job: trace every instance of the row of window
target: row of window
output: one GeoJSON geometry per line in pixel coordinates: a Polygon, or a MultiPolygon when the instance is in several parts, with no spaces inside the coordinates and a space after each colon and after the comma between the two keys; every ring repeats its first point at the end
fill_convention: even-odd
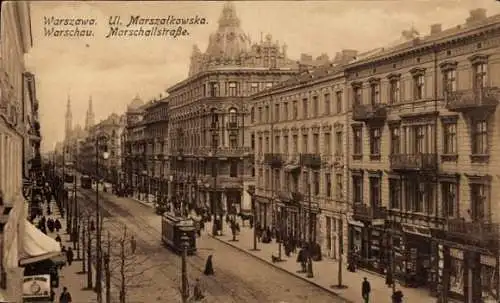
{"type": "Polygon", "coordinates": [[[286,101],[275,103],[273,109],[268,105],[263,106],[258,106],[256,112],[255,107],[251,108],[250,117],[251,123],[271,123],[300,119],[308,119],[333,114],[340,114],[343,110],[343,91],[335,91],[335,97],[334,104],[332,104],[331,93],[324,93],[322,96],[318,95],[314,95],[310,98],[303,98],[300,103],[297,99],[290,102],[286,101]]]}
{"type": "MultiPolygon", "coordinates": [[[[274,138],[270,136],[259,136],[258,141],[257,152],[258,154],[269,153],[282,153],[286,154],[290,153],[295,154],[300,152],[303,153],[308,153],[330,155],[333,150],[338,156],[343,155],[343,132],[339,130],[333,134],[329,132],[323,132],[320,137],[320,133],[315,133],[311,136],[308,134],[301,134],[300,149],[299,146],[299,135],[295,134],[290,136],[286,135],[283,136],[279,135],[274,136],[274,138]],[[334,138],[335,150],[332,149],[332,138],[334,138]],[[312,142],[309,141],[311,137],[312,142]]],[[[255,151],[255,135],[251,134],[251,148],[255,151]]]]}
{"type": "MultiPolygon", "coordinates": [[[[439,182],[440,193],[438,193],[436,183],[423,182],[419,183],[414,180],[389,179],[388,185],[389,197],[388,208],[418,213],[424,213],[430,215],[434,215],[438,214],[445,217],[460,217],[459,200],[459,183],[446,181],[439,182]],[[437,194],[441,194],[441,206],[438,210],[435,199],[437,194]]],[[[364,203],[374,207],[378,207],[382,206],[382,177],[369,177],[368,187],[369,185],[368,201],[363,200],[365,199],[363,188],[363,176],[355,175],[352,178],[352,187],[353,189],[352,202],[356,204],[364,203]]],[[[487,185],[480,183],[470,183],[470,204],[467,211],[472,219],[483,219],[487,217],[489,198],[488,194],[489,188],[487,185]]]]}
{"type": "Polygon", "coordinates": [[[259,168],[258,171],[258,187],[262,188],[266,190],[292,192],[301,192],[315,196],[321,196],[331,198],[342,199],[344,194],[343,191],[343,173],[334,173],[327,171],[304,171],[299,174],[295,174],[290,172],[279,169],[259,168]]]}
{"type": "MultiPolygon", "coordinates": [[[[441,66],[442,72],[443,94],[457,92],[457,80],[456,63],[446,63],[441,66]]],[[[473,84],[473,89],[480,89],[487,86],[488,78],[487,67],[487,63],[483,61],[472,61],[473,84]]],[[[412,72],[413,89],[412,94],[413,100],[421,100],[426,98],[425,81],[425,70],[420,68],[415,68],[412,72]]],[[[400,102],[402,98],[401,84],[400,75],[391,74],[389,77],[388,87],[389,91],[388,98],[388,104],[394,104],[400,102]]],[[[384,103],[381,99],[381,84],[380,79],[371,79],[369,86],[369,104],[374,105],[384,103]]],[[[363,92],[362,83],[358,82],[352,83],[353,89],[353,105],[359,105],[363,104],[363,92]]]]}
{"type": "Polygon", "coordinates": [[[207,83],[203,83],[198,86],[179,94],[179,95],[172,97],[171,101],[174,105],[178,105],[187,101],[202,97],[234,97],[251,95],[257,93],[262,90],[270,88],[273,86],[274,82],[246,82],[230,81],[226,82],[218,81],[212,81],[207,83]]]}
{"type": "MultiPolygon", "coordinates": [[[[416,125],[394,126],[390,126],[390,154],[406,154],[435,153],[434,144],[434,140],[435,132],[433,124],[416,125]]],[[[488,120],[478,119],[480,120],[473,120],[470,134],[471,140],[471,155],[487,155],[489,150],[488,145],[488,120]]],[[[442,153],[445,155],[457,155],[457,121],[443,121],[442,127],[443,149],[442,153]]],[[[380,156],[381,151],[383,127],[369,127],[368,129],[370,156],[380,156]]],[[[363,155],[363,125],[355,125],[353,128],[353,156],[356,157],[363,155]]]]}

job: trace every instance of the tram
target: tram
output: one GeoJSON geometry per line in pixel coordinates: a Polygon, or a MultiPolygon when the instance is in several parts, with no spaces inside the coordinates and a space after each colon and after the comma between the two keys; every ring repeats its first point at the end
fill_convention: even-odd
{"type": "Polygon", "coordinates": [[[85,175],[82,175],[80,178],[81,187],[85,189],[91,189],[92,187],[92,180],[89,176],[85,175]]]}
{"type": "Polygon", "coordinates": [[[162,217],[162,242],[168,247],[174,251],[179,254],[183,252],[183,245],[181,237],[184,235],[188,237],[188,242],[187,253],[191,255],[196,254],[196,233],[195,222],[189,218],[177,217],[173,215],[169,214],[164,214],[162,217]]]}

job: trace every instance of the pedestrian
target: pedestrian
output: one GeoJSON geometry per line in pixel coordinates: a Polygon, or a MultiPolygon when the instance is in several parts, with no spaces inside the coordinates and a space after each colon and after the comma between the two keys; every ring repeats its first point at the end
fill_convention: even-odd
{"type": "Polygon", "coordinates": [[[71,247],[69,247],[66,254],[68,265],[71,266],[73,259],[74,256],[73,251],[71,247]]]}
{"type": "Polygon", "coordinates": [[[204,299],[203,291],[201,285],[200,280],[201,279],[197,278],[195,284],[193,294],[193,298],[195,302],[198,301],[200,301],[204,299]]]}
{"type": "Polygon", "coordinates": [[[62,228],[61,221],[60,223],[59,219],[56,219],[54,223],[54,227],[57,233],[58,232],[60,232],[58,231],[62,228]]]}
{"type": "Polygon", "coordinates": [[[369,298],[371,290],[371,286],[366,277],[365,277],[363,282],[362,285],[362,296],[364,300],[365,303],[367,303],[369,302],[369,298]]]}
{"type": "Polygon", "coordinates": [[[205,267],[204,274],[208,276],[210,275],[214,275],[214,272],[212,259],[212,255],[209,255],[207,259],[205,267]]]}
{"type": "Polygon", "coordinates": [[[131,249],[132,253],[135,254],[136,248],[136,241],[134,237],[135,236],[132,236],[130,241],[131,249]]]}
{"type": "Polygon", "coordinates": [[[72,298],[70,293],[68,292],[67,287],[63,287],[63,291],[60,296],[59,301],[61,303],[70,303],[72,302],[72,298]]]}
{"type": "Polygon", "coordinates": [[[55,239],[55,240],[61,244],[62,244],[62,242],[61,238],[59,234],[58,233],[55,239]]]}

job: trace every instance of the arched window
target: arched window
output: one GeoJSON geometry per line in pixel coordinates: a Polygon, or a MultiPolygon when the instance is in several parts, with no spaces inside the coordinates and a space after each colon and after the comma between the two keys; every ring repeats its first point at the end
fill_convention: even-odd
{"type": "Polygon", "coordinates": [[[256,122],[255,121],[255,108],[252,107],[250,113],[251,124],[252,123],[256,122]]]}
{"type": "Polygon", "coordinates": [[[235,108],[231,108],[229,111],[229,122],[232,124],[236,124],[237,122],[237,110],[235,108]]]}
{"type": "Polygon", "coordinates": [[[218,123],[218,115],[215,108],[211,109],[211,119],[212,127],[216,127],[218,123]]]}

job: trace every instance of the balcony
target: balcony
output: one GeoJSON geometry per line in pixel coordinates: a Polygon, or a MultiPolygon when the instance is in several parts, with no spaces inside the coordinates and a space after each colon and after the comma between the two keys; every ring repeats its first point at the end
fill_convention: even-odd
{"type": "Polygon", "coordinates": [[[392,170],[403,170],[420,171],[433,170],[437,169],[437,155],[433,153],[420,153],[418,154],[394,154],[390,155],[390,166],[392,170]]]}
{"type": "Polygon", "coordinates": [[[236,122],[227,122],[227,129],[230,130],[237,130],[238,128],[238,123],[236,122]]]}
{"type": "Polygon", "coordinates": [[[273,168],[279,168],[283,165],[284,161],[283,159],[283,155],[279,153],[268,153],[264,154],[264,162],[268,165],[269,165],[273,168]]]}
{"type": "Polygon", "coordinates": [[[318,154],[300,154],[300,158],[299,160],[300,166],[306,167],[313,168],[313,169],[321,167],[321,156],[318,154]]]}
{"type": "Polygon", "coordinates": [[[322,163],[324,163],[326,165],[332,164],[332,155],[331,157],[329,150],[327,153],[326,151],[324,155],[321,155],[321,159],[322,163]]]}
{"type": "Polygon", "coordinates": [[[480,243],[484,244],[489,243],[492,241],[498,241],[500,233],[499,232],[499,224],[480,221],[467,222],[462,219],[454,219],[448,221],[447,226],[447,232],[449,235],[476,243],[480,243]]]}
{"type": "Polygon", "coordinates": [[[500,96],[500,92],[498,88],[494,87],[487,87],[480,89],[474,89],[462,90],[448,93],[446,97],[446,108],[451,111],[460,112],[467,112],[476,109],[483,110],[487,111],[493,109],[497,106],[500,96]]]}
{"type": "Polygon", "coordinates": [[[284,161],[288,164],[298,164],[298,154],[296,153],[290,153],[286,154],[286,161],[284,161]]]}
{"type": "Polygon", "coordinates": [[[219,147],[215,148],[207,147],[199,147],[198,150],[198,155],[201,157],[217,157],[221,158],[240,157],[247,157],[251,154],[252,150],[250,147],[219,147]]]}
{"type": "Polygon", "coordinates": [[[385,207],[377,206],[372,206],[361,203],[356,203],[354,204],[353,205],[353,219],[360,221],[371,221],[379,219],[386,219],[387,215],[387,210],[385,207]]]}
{"type": "Polygon", "coordinates": [[[387,110],[385,104],[357,104],[353,106],[353,120],[363,122],[367,122],[384,121],[387,117],[387,110]]]}

